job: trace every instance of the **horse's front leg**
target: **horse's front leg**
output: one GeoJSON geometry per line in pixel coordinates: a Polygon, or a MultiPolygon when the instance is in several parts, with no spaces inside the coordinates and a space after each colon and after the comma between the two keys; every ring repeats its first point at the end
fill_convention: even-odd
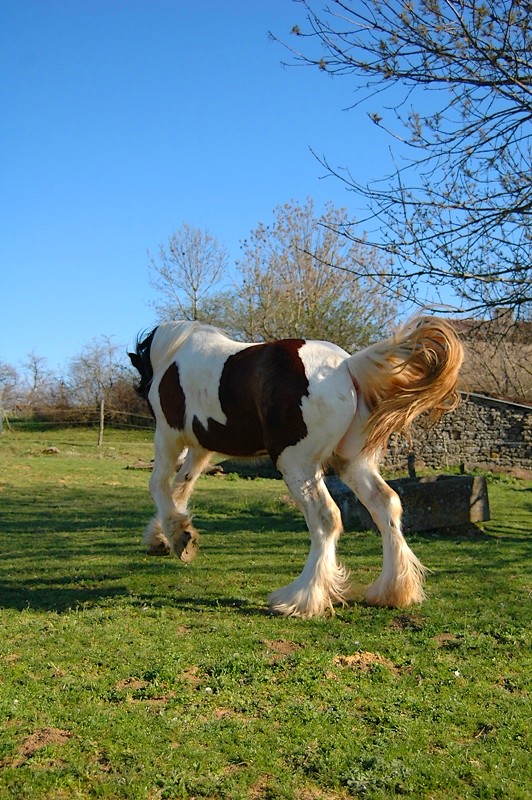
{"type": "MultiPolygon", "coordinates": [[[[154,465],[150,481],[150,491],[158,512],[145,531],[144,540],[148,547],[148,553],[155,555],[166,555],[173,552],[185,563],[191,562],[197,554],[199,534],[193,526],[186,510],[182,510],[173,498],[176,491],[176,481],[172,484],[182,447],[181,437],[170,436],[156,428],[154,465]]],[[[179,471],[182,471],[189,455],[189,453],[179,471]]]]}
{"type": "Polygon", "coordinates": [[[211,452],[200,447],[195,447],[187,450],[184,458],[179,465],[172,487],[172,498],[177,510],[181,513],[187,514],[188,502],[192,493],[197,480],[210,461],[212,454],[211,452]]]}
{"type": "Polygon", "coordinates": [[[177,512],[180,516],[176,518],[178,522],[173,537],[170,541],[172,550],[184,563],[189,563],[196,557],[199,545],[199,532],[192,526],[188,512],[188,501],[192,493],[197,480],[207,465],[212,455],[210,451],[198,447],[189,449],[183,462],[179,468],[172,487],[172,498],[177,512]]]}
{"type": "Polygon", "coordinates": [[[320,615],[332,608],[334,603],[345,603],[348,590],[348,571],[336,562],[336,544],[342,531],[341,516],[324,483],[320,467],[313,470],[304,469],[285,463],[283,467],[282,456],[279,462],[284,479],[294,498],[304,514],[311,537],[311,546],[305,566],[299,577],[290,584],[274,592],[269,599],[270,608],[276,613],[307,618],[320,615]]]}

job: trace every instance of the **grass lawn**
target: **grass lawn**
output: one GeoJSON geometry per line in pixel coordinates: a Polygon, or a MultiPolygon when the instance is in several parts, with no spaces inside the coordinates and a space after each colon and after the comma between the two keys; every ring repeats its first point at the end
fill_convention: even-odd
{"type": "MultiPolygon", "coordinates": [[[[480,534],[408,536],[415,552],[433,572],[428,581],[428,601],[406,611],[369,608],[357,600],[330,619],[297,620],[269,616],[265,603],[270,592],[293,579],[302,568],[309,545],[303,520],[288,500],[282,481],[202,476],[193,499],[195,522],[202,533],[200,556],[188,568],[171,558],[148,558],[140,534],[152,511],[147,472],[125,468],[152,455],[152,434],[109,431],[99,452],[94,431],[60,430],[48,432],[6,431],[0,438],[0,797],[39,800],[224,798],[231,800],[342,800],[346,798],[462,800],[469,798],[528,799],[532,794],[529,696],[532,482],[493,478],[489,487],[492,519],[480,534]]],[[[354,586],[363,587],[377,576],[381,563],[380,540],[373,532],[346,532],[340,543],[340,558],[351,568],[354,586]]]]}

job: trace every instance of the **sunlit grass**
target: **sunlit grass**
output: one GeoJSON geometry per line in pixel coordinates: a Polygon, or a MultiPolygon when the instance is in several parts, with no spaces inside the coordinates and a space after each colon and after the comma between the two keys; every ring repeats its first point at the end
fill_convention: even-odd
{"type": "MultiPolygon", "coordinates": [[[[141,530],[152,512],[147,472],[126,467],[152,456],[151,435],[108,432],[101,453],[93,431],[58,431],[51,433],[5,433],[0,439],[0,615],[0,798],[147,798],[297,799],[382,798],[529,798],[531,786],[527,680],[530,675],[530,482],[498,480],[489,484],[492,517],[483,534],[415,535],[409,540],[422,561],[432,568],[426,604],[406,611],[369,608],[357,601],[331,618],[303,621],[269,616],[266,606],[268,594],[297,575],[309,549],[305,527],[280,481],[203,477],[193,498],[195,521],[202,534],[200,556],[188,568],[169,558],[148,558],[142,548],[141,530]]],[[[372,532],[346,532],[339,551],[358,586],[366,585],[377,575],[381,561],[379,538],[372,532]]]]}

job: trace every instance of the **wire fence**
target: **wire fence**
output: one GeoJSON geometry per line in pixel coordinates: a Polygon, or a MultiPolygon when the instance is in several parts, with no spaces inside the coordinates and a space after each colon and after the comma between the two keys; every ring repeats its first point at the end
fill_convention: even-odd
{"type": "MultiPolygon", "coordinates": [[[[3,414],[3,420],[4,428],[18,430],[70,427],[98,427],[100,423],[100,413],[98,408],[77,406],[66,408],[37,409],[29,413],[22,413],[3,414]]],[[[133,411],[128,411],[112,408],[106,408],[104,416],[105,427],[136,430],[152,430],[155,426],[152,416],[133,411]]]]}

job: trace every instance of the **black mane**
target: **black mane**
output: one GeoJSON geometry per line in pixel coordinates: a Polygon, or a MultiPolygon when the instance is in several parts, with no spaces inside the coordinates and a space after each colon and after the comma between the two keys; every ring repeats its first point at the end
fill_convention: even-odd
{"type": "Polygon", "coordinates": [[[151,362],[150,353],[152,341],[157,328],[156,328],[147,336],[141,339],[142,334],[137,339],[136,348],[134,353],[128,353],[133,366],[140,374],[140,381],[135,387],[136,391],[143,399],[147,400],[149,391],[153,377],[153,368],[151,362]]]}

